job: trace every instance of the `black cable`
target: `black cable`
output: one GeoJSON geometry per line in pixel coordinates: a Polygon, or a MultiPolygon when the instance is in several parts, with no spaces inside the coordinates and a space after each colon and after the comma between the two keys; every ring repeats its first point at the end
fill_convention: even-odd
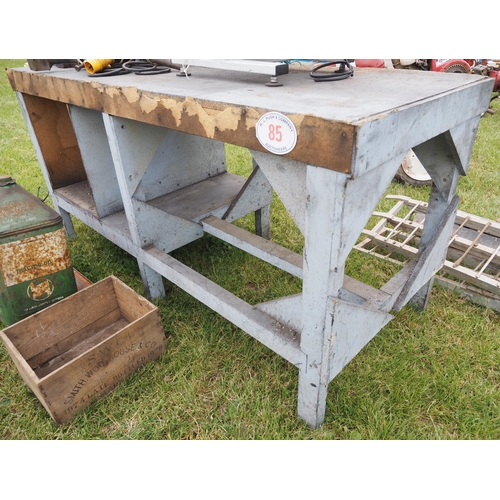
{"type": "Polygon", "coordinates": [[[137,74],[151,75],[169,73],[171,70],[171,68],[165,66],[161,66],[155,63],[153,63],[143,60],[132,60],[125,62],[122,66],[126,69],[137,74]]]}
{"type": "Polygon", "coordinates": [[[313,80],[317,82],[328,81],[336,81],[345,79],[353,75],[354,71],[353,68],[347,59],[331,61],[321,64],[310,72],[309,75],[313,80]],[[337,64],[341,66],[339,69],[333,72],[322,73],[318,73],[320,70],[330,66],[336,66],[337,64]]]}
{"type": "Polygon", "coordinates": [[[123,65],[120,61],[119,63],[114,63],[98,72],[92,74],[88,73],[89,78],[90,77],[113,76],[130,73],[131,71],[123,67],[123,65]]]}
{"type": "Polygon", "coordinates": [[[151,75],[162,74],[171,72],[171,68],[165,66],[161,66],[155,63],[151,63],[145,60],[126,60],[124,63],[123,60],[118,62],[114,63],[98,72],[92,74],[88,74],[89,77],[112,76],[133,73],[137,75],[151,75]]]}

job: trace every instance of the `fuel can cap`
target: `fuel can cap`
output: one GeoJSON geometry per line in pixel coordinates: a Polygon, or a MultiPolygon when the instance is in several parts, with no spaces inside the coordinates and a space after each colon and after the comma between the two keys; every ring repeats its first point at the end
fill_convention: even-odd
{"type": "Polygon", "coordinates": [[[15,179],[10,176],[0,176],[0,187],[16,183],[15,179]]]}

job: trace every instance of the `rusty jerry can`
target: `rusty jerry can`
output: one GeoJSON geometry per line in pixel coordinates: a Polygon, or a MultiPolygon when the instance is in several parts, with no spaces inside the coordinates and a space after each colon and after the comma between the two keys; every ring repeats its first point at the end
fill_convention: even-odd
{"type": "Polygon", "coordinates": [[[38,198],[19,186],[11,176],[0,176],[0,320],[6,325],[11,325],[78,291],[67,243],[66,235],[61,216],[38,198]]]}

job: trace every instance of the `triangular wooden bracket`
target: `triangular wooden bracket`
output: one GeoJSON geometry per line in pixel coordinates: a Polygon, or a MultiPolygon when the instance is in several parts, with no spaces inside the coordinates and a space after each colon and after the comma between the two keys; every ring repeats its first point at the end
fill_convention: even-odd
{"type": "Polygon", "coordinates": [[[468,168],[480,122],[481,116],[477,116],[453,128],[446,132],[446,138],[454,152],[454,153],[460,160],[458,167],[462,176],[467,174],[468,168]]]}
{"type": "Polygon", "coordinates": [[[284,324],[296,332],[300,332],[302,329],[302,295],[298,294],[255,305],[256,308],[272,317],[281,323],[284,324]]]}
{"type": "Polygon", "coordinates": [[[447,134],[441,134],[426,142],[413,148],[414,153],[418,158],[431,177],[435,185],[444,199],[448,202],[455,193],[460,174],[463,173],[463,167],[460,159],[451,141],[447,139],[447,134]]]}
{"type": "Polygon", "coordinates": [[[144,123],[136,122],[122,118],[104,115],[107,133],[112,139],[110,143],[115,164],[121,165],[129,194],[142,201],[148,201],[217,175],[226,172],[226,164],[224,143],[144,123]]]}
{"type": "Polygon", "coordinates": [[[145,173],[164,138],[167,130],[153,125],[146,124],[104,114],[103,117],[107,134],[110,139],[111,152],[115,165],[119,165],[123,169],[128,191],[131,196],[135,193],[145,173]]]}
{"type": "Polygon", "coordinates": [[[173,215],[158,209],[138,200],[132,200],[132,205],[135,212],[134,224],[136,225],[135,231],[139,239],[139,246],[144,247],[151,245],[167,253],[172,251],[203,236],[203,228],[198,224],[173,215]]]}
{"type": "MultiPolygon", "coordinates": [[[[392,180],[405,155],[399,155],[386,163],[370,171],[362,177],[354,179],[347,179],[346,188],[346,203],[350,206],[346,208],[346,213],[356,214],[355,220],[349,220],[345,226],[345,235],[348,235],[347,241],[343,245],[348,252],[351,248],[380,199],[392,180]],[[370,186],[370,190],[366,190],[366,185],[370,186]]],[[[301,162],[259,152],[251,151],[253,158],[262,170],[276,193],[285,206],[289,214],[297,225],[302,234],[305,234],[305,215],[307,196],[307,165],[301,162]]],[[[331,171],[331,176],[338,175],[346,175],[331,171]]]]}
{"type": "Polygon", "coordinates": [[[228,222],[232,222],[251,212],[254,212],[262,207],[270,205],[272,201],[272,188],[270,183],[260,168],[256,166],[245,183],[243,187],[226,211],[222,218],[228,222]]]}
{"type": "Polygon", "coordinates": [[[95,203],[95,207],[98,217],[101,218],[123,210],[123,203],[115,171],[113,160],[108,143],[102,115],[99,111],[87,109],[82,107],[69,105],[68,109],[79,146],[92,197],[95,203]]]}
{"type": "Polygon", "coordinates": [[[342,230],[342,242],[343,254],[340,259],[345,260],[355,243],[381,198],[393,179],[405,155],[399,155],[386,163],[367,172],[364,176],[349,180],[346,184],[345,195],[345,205],[344,210],[345,218],[342,230]]]}
{"type": "Polygon", "coordinates": [[[307,165],[301,162],[284,158],[278,156],[250,150],[254,160],[263,172],[279,198],[283,203],[289,214],[303,235],[304,234],[305,222],[306,190],[306,179],[307,165]]]}
{"type": "Polygon", "coordinates": [[[361,350],[386,324],[393,319],[393,315],[380,311],[366,308],[361,305],[345,302],[338,299],[329,299],[332,301],[331,312],[331,331],[329,361],[330,365],[329,370],[329,381],[331,381],[361,350]]]}

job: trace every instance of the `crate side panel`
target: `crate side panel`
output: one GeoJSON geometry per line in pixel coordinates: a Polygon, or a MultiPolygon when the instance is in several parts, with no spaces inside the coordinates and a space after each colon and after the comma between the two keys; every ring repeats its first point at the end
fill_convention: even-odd
{"type": "Polygon", "coordinates": [[[120,310],[124,318],[131,323],[142,317],[149,312],[158,309],[154,305],[145,298],[137,294],[134,290],[115,278],[114,282],[115,292],[120,310]]]}
{"type": "Polygon", "coordinates": [[[166,343],[158,311],[152,311],[145,316],[91,349],[68,364],[62,367],[40,381],[40,392],[50,410],[49,412],[56,422],[60,424],[69,420],[77,413],[88,407],[92,403],[100,399],[110,392],[128,376],[134,372],[147,362],[157,359],[165,349],[166,343]]]}
{"type": "MultiPolygon", "coordinates": [[[[43,398],[38,386],[39,381],[36,375],[4,332],[0,331],[0,336],[7,352],[11,358],[19,373],[22,379],[39,400],[42,402],[43,398]]],[[[45,403],[44,406],[50,414],[50,410],[45,403]]]]}

